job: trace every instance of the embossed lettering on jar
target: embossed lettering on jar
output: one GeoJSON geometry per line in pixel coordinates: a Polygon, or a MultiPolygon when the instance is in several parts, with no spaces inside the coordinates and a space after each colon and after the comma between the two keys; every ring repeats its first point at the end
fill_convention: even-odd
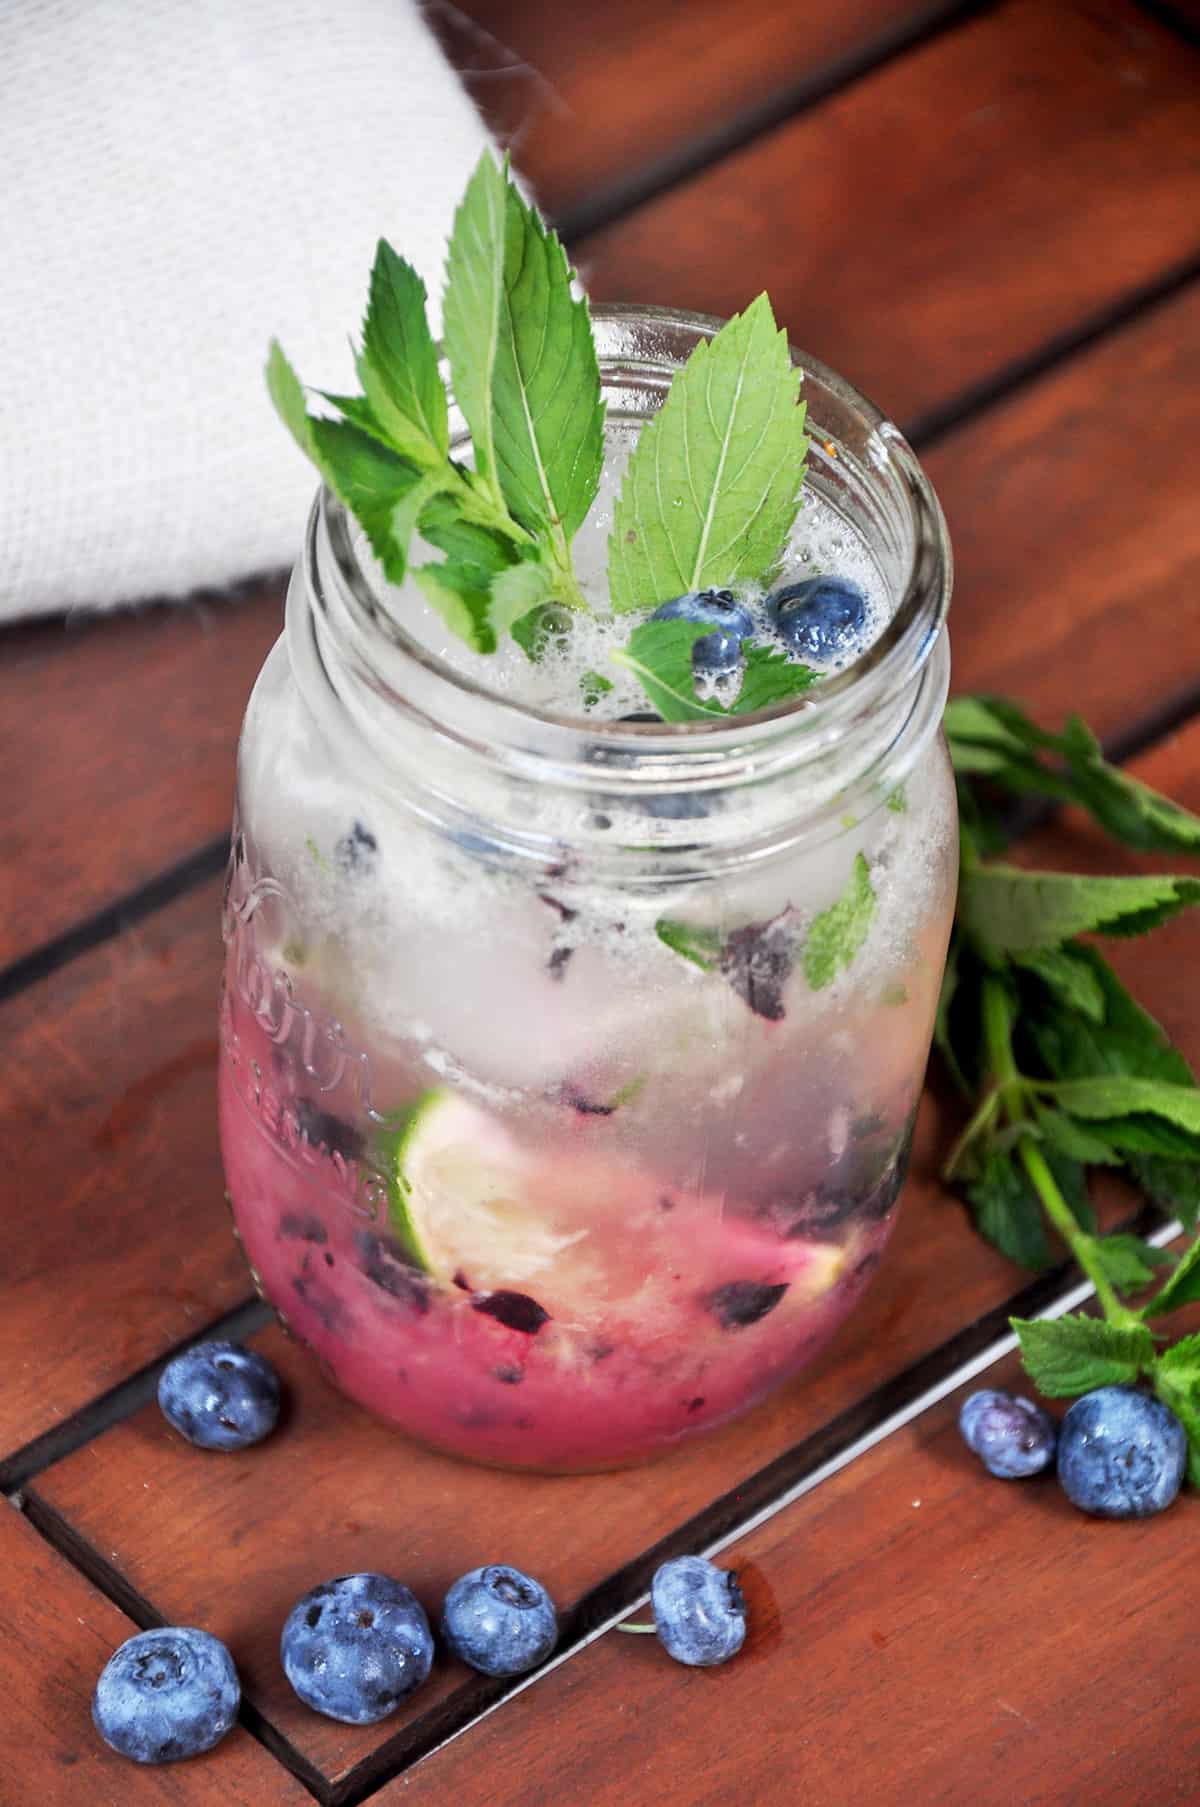
{"type": "MultiPolygon", "coordinates": [[[[226,908],[221,1080],[222,1146],[235,1222],[260,1289],[350,1396],[423,1441],[488,1462],[550,1470],[601,1468],[649,1457],[741,1412],[801,1368],[851,1311],[882,1254],[901,1189],[952,915],[957,862],[954,789],[938,725],[947,683],[948,549],[936,500],[902,437],[841,380],[799,353],[814,438],[808,484],[876,575],[890,618],[864,654],[786,709],[697,726],[594,719],[577,701],[552,714],[492,694],[406,627],[405,600],[387,592],[338,504],[320,495],[289,593],[286,632],[265,662],[246,716],[226,908]]],[[[617,308],[595,312],[613,470],[709,321],[617,308]]]]}

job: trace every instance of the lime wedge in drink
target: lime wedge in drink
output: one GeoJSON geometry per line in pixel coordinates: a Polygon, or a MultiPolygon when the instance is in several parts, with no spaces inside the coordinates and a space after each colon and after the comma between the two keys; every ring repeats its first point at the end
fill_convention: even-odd
{"type": "Polygon", "coordinates": [[[530,1283],[556,1268],[564,1252],[588,1236],[585,1228],[568,1233],[548,1223],[545,1205],[530,1198],[532,1164],[503,1127],[469,1101],[442,1087],[425,1092],[385,1136],[382,1151],[387,1171],[391,1228],[417,1266],[445,1285],[461,1275],[475,1292],[530,1283]]]}

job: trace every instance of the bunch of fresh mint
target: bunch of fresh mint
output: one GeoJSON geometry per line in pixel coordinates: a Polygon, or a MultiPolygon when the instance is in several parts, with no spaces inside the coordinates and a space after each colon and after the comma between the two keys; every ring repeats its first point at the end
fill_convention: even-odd
{"type": "Polygon", "coordinates": [[[957,917],[937,1021],[936,1044],[974,1110],[947,1163],[946,1176],[961,1186],[977,1227],[1005,1256],[1036,1270],[1051,1261],[1047,1224],[1060,1236],[1094,1285],[1103,1318],[1075,1314],[1050,1321],[1013,1320],[1027,1371],[1043,1394],[1063,1397],[1145,1377],[1188,1430],[1191,1480],[1200,1485],[1200,1335],[1164,1346],[1149,1324],[1200,1297],[1200,1236],[1172,1266],[1171,1257],[1131,1233],[1100,1234],[1087,1196],[1086,1171],[1094,1165],[1121,1170],[1194,1233],[1200,1204],[1200,1089],[1185,1058],[1133,999],[1086,935],[1129,936],[1144,934],[1200,899],[1200,879],[1188,876],[1090,877],[1018,868],[997,858],[1005,838],[991,803],[999,796],[1041,796],[1078,805],[1117,840],[1138,850],[1200,853],[1200,819],[1108,764],[1084,722],[1072,717],[1061,736],[1044,733],[1017,706],[994,697],[964,697],[949,703],[944,722],[959,785],[962,855],[957,917]],[[1163,1284],[1138,1308],[1127,1302],[1161,1278],[1163,1284]]]}
{"type": "MultiPolygon", "coordinates": [[[[571,542],[595,501],[603,457],[604,406],[587,302],[575,296],[564,248],[486,152],[458,208],[448,253],[443,304],[444,350],[454,396],[471,435],[472,462],[451,458],[447,391],[426,314],[426,291],[417,271],[381,239],[374,264],[357,365],[362,395],[320,394],[334,414],[310,413],[302,385],[277,342],[271,345],[267,382],[278,413],[328,486],[358,519],[390,583],[404,581],[415,534],[444,556],[416,567],[414,577],[449,627],[479,652],[493,652],[506,632],[535,660],[571,611],[587,608],[572,562],[571,542]]],[[[692,354],[639,438],[623,479],[610,542],[608,601],[617,614],[644,612],[689,592],[769,579],[776,570],[799,504],[807,446],[799,380],[765,294],[692,354]]],[[[731,704],[695,693],[692,645],[712,628],[679,620],[636,624],[617,657],[635,673],[664,721],[759,710],[802,693],[814,675],[776,648],[748,646],[739,693],[731,704]]],[[[608,681],[590,673],[585,698],[594,702],[608,681]]]]}

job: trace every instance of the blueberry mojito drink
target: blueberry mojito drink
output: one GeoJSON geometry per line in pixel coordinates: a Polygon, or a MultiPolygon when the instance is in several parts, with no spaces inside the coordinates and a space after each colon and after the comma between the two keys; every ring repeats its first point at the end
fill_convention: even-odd
{"type": "Polygon", "coordinates": [[[952,913],[957,854],[954,790],[938,728],[947,679],[948,554],[936,501],[902,437],[840,379],[789,350],[762,296],[728,324],[636,308],[590,311],[573,295],[562,249],[487,159],[466,193],[449,250],[439,357],[416,273],[381,244],[358,359],[361,395],[308,397],[277,346],[267,372],[276,407],[324,479],[289,595],[285,634],[264,665],[246,716],[226,914],[220,1121],[235,1225],[261,1290],[347,1394],[425,1441],[487,1462],[552,1470],[601,1468],[650,1456],[740,1413],[806,1363],[854,1306],[882,1252],[903,1179],[952,913]]]}

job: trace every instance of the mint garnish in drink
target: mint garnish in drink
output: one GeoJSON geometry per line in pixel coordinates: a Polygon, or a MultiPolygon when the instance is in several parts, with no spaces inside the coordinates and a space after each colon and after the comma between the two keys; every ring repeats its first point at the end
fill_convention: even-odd
{"type": "MultiPolygon", "coordinates": [[[[310,412],[302,385],[277,342],[271,348],[266,380],[278,413],[323,479],[360,523],[389,583],[405,581],[415,535],[442,554],[411,573],[447,626],[477,652],[492,653],[507,633],[537,662],[551,637],[569,631],[571,613],[589,609],[572,560],[572,542],[596,500],[604,453],[604,405],[587,301],[575,295],[564,247],[485,152],[458,208],[448,251],[443,305],[445,350],[453,392],[471,435],[471,463],[451,457],[447,391],[427,319],[425,287],[416,271],[382,239],[378,245],[356,364],[362,395],[316,392],[338,417],[310,412]]],[[[739,582],[764,583],[776,570],[799,506],[807,443],[796,368],[764,294],[693,353],[632,452],[616,506],[609,561],[609,600],[613,613],[646,612],[681,596],[739,582]]],[[[698,696],[691,656],[705,629],[679,620],[634,624],[626,647],[613,653],[638,679],[663,720],[711,719],[763,709],[804,693],[816,675],[778,646],[747,644],[739,686],[698,696]]],[[[601,682],[583,689],[585,709],[605,693],[601,682]]]]}

